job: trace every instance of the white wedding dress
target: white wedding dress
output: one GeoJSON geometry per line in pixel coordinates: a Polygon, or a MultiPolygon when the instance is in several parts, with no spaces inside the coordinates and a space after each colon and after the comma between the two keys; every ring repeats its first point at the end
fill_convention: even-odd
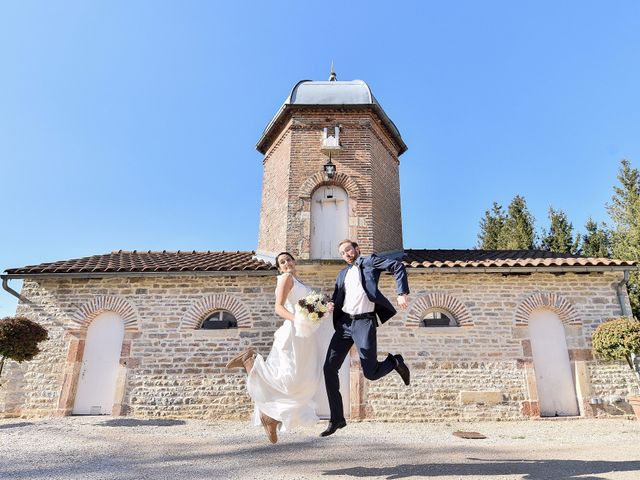
{"type": "MultiPolygon", "coordinates": [[[[283,325],[276,330],[272,348],[266,360],[260,355],[256,356],[253,367],[247,378],[247,390],[255,405],[253,419],[254,425],[261,425],[260,412],[281,422],[280,431],[286,431],[298,425],[315,423],[319,420],[316,411],[316,403],[313,398],[319,388],[324,388],[322,369],[326,352],[326,346],[323,347],[314,334],[308,337],[295,336],[295,324],[291,321],[285,319],[283,325]]],[[[311,293],[311,289],[294,278],[292,287],[287,297],[284,305],[287,310],[294,314],[294,306],[299,299],[311,293]]],[[[278,285],[285,277],[278,275],[278,285]]],[[[330,314],[323,322],[331,322],[330,314]]]]}

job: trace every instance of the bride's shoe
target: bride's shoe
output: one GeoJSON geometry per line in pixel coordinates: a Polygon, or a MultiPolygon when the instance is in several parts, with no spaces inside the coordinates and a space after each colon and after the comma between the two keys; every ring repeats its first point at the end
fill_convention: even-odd
{"type": "Polygon", "coordinates": [[[260,419],[269,440],[273,444],[277,443],[278,440],[277,435],[277,428],[282,423],[268,416],[263,413],[260,413],[260,419]]]}
{"type": "Polygon", "coordinates": [[[243,360],[243,365],[246,373],[249,374],[253,368],[254,362],[254,357],[253,355],[243,360]]]}
{"type": "Polygon", "coordinates": [[[231,359],[226,365],[226,368],[230,369],[235,368],[241,368],[245,366],[245,362],[250,359],[252,360],[255,354],[254,348],[250,348],[231,359]]]}

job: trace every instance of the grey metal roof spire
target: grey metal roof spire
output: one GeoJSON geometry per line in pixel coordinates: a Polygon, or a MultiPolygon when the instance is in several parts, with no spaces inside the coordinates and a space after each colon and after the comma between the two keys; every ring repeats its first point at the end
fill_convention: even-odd
{"type": "Polygon", "coordinates": [[[396,126],[386,114],[372,93],[368,85],[363,80],[338,81],[332,61],[331,75],[328,81],[320,81],[302,80],[296,84],[283,104],[264,130],[262,135],[256,146],[259,151],[264,154],[273,141],[272,135],[282,128],[283,123],[290,119],[293,111],[299,107],[372,109],[377,115],[389,132],[394,141],[398,144],[398,156],[408,150],[396,126]]]}
{"type": "Polygon", "coordinates": [[[331,67],[331,69],[329,79],[329,81],[337,81],[337,76],[334,70],[334,65],[332,60],[331,67]]]}

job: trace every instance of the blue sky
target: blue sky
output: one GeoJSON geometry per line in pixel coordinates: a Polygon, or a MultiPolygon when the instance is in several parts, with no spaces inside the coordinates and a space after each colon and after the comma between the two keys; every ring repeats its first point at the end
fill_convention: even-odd
{"type": "MultiPolygon", "coordinates": [[[[405,248],[474,248],[480,219],[494,200],[506,206],[516,194],[524,195],[538,227],[545,226],[548,206],[564,210],[579,231],[588,217],[607,221],[605,206],[610,197],[621,157],[640,167],[640,3],[636,1],[597,2],[591,1],[324,2],[215,2],[183,0],[179,2],[145,1],[25,1],[0,3],[0,174],[3,202],[0,241],[0,269],[104,253],[119,249],[250,250],[256,247],[261,187],[261,157],[254,145],[298,79],[326,80],[333,59],[339,80],[364,79],[398,127],[409,149],[401,158],[401,187],[405,248]]],[[[15,313],[15,298],[0,291],[0,317],[15,313]]]]}

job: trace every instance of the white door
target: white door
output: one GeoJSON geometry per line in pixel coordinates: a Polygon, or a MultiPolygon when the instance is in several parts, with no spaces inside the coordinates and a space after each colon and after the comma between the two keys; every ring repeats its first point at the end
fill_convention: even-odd
{"type": "MultiPolygon", "coordinates": [[[[345,418],[349,418],[350,414],[350,371],[349,366],[350,360],[348,354],[345,360],[339,371],[340,392],[342,397],[345,418]]],[[[316,412],[319,418],[326,419],[330,418],[330,410],[324,380],[324,376],[322,373],[314,399],[317,405],[316,412]]],[[[328,346],[334,332],[331,317],[321,324],[315,336],[321,352],[327,353],[328,346]]]]}
{"type": "Polygon", "coordinates": [[[348,195],[344,189],[334,186],[321,186],[312,194],[311,219],[311,259],[339,259],[338,248],[338,243],[348,237],[348,195]]]}
{"type": "Polygon", "coordinates": [[[531,315],[529,321],[529,329],[541,416],[572,416],[579,415],[576,394],[567,347],[564,326],[557,315],[549,311],[534,311],[531,315]]]}
{"type": "Polygon", "coordinates": [[[88,329],[83,356],[83,360],[72,414],[87,415],[111,415],[114,401],[118,371],[124,333],[124,322],[116,313],[108,312],[100,315],[93,320],[88,329]]]}

